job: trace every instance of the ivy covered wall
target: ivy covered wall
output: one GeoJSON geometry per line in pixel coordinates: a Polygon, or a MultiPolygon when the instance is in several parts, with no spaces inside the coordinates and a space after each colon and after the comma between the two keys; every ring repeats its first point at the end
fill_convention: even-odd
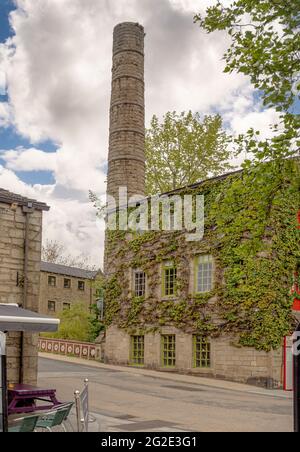
{"type": "Polygon", "coordinates": [[[266,351],[277,348],[281,345],[283,336],[290,334],[294,326],[291,308],[292,300],[290,293],[293,282],[293,276],[300,259],[299,232],[297,225],[297,213],[299,209],[299,163],[292,160],[278,166],[274,163],[264,165],[264,170],[254,169],[250,172],[236,173],[223,178],[209,180],[194,187],[183,189],[175,194],[205,194],[205,234],[203,240],[196,242],[186,242],[185,231],[175,232],[156,232],[132,233],[121,231],[107,231],[106,242],[106,266],[108,270],[105,295],[106,305],[106,326],[113,324],[130,333],[158,331],[164,326],[174,326],[187,333],[196,333],[217,337],[224,333],[233,333],[236,337],[236,345],[247,346],[266,351]],[[201,295],[193,295],[191,280],[194,258],[202,254],[213,254],[215,262],[215,284],[212,292],[201,295]],[[165,260],[173,260],[177,267],[177,292],[176,299],[167,300],[160,297],[161,263],[165,260]],[[133,268],[141,268],[146,272],[148,289],[145,297],[135,298],[131,290],[130,273],[133,268]]]}

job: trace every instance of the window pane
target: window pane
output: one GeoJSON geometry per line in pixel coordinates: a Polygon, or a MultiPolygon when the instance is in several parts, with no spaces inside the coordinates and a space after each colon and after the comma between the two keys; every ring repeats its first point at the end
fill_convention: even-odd
{"type": "Polygon", "coordinates": [[[161,339],[162,339],[162,365],[165,367],[175,367],[176,363],[176,336],[174,335],[163,335],[161,339]]]}
{"type": "Polygon", "coordinates": [[[140,297],[145,296],[146,282],[146,276],[144,272],[142,272],[137,271],[134,275],[134,289],[135,295],[136,297],[140,297]]]}
{"type": "Polygon", "coordinates": [[[48,278],[48,285],[54,287],[56,286],[56,277],[50,276],[48,278]]]}
{"type": "Polygon", "coordinates": [[[130,362],[131,360],[131,365],[144,365],[144,336],[131,336],[131,357],[130,362]]]}
{"type": "Polygon", "coordinates": [[[52,301],[49,301],[48,304],[48,311],[55,312],[56,308],[56,303],[52,301]]]}
{"type": "Polygon", "coordinates": [[[85,289],[85,283],[83,281],[79,281],[78,284],[78,289],[82,291],[86,290],[85,289]]]}
{"type": "Polygon", "coordinates": [[[213,288],[213,257],[209,255],[205,256],[200,256],[197,261],[196,284],[196,288],[198,293],[203,293],[211,291],[213,288]]]}
{"type": "Polygon", "coordinates": [[[171,264],[167,263],[169,264],[165,264],[164,273],[163,278],[164,276],[164,295],[167,296],[172,296],[176,294],[176,287],[177,271],[176,267],[172,266],[168,266],[171,264]]]}
{"type": "Polygon", "coordinates": [[[211,366],[211,346],[209,341],[208,338],[197,335],[196,334],[193,338],[193,342],[194,362],[194,367],[197,368],[210,368],[211,366]]]}
{"type": "Polygon", "coordinates": [[[71,280],[69,279],[64,279],[64,288],[70,288],[71,286],[71,280]]]}

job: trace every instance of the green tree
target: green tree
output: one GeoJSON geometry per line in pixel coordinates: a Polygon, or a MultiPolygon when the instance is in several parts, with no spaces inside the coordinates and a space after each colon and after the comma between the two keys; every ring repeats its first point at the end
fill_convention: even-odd
{"type": "Polygon", "coordinates": [[[224,57],[226,61],[225,73],[236,71],[249,76],[254,87],[261,94],[265,107],[273,107],[281,113],[279,123],[274,126],[272,139],[262,140],[258,131],[249,128],[248,133],[244,136],[239,136],[236,141],[239,146],[239,150],[246,149],[255,155],[255,163],[271,159],[279,159],[299,155],[300,143],[299,129],[300,125],[299,105],[300,83],[300,13],[299,0],[232,0],[231,5],[226,7],[218,0],[214,6],[208,8],[205,16],[197,15],[194,20],[209,33],[216,31],[226,31],[231,38],[231,44],[224,57]]]}
{"type": "Polygon", "coordinates": [[[100,317],[100,312],[96,304],[93,304],[91,308],[91,313],[90,318],[88,336],[89,334],[89,341],[94,342],[102,331],[104,330],[104,326],[103,322],[100,317]]]}
{"type": "Polygon", "coordinates": [[[90,312],[88,312],[85,305],[81,303],[78,303],[71,305],[70,309],[62,311],[62,312],[59,316],[61,322],[58,331],[52,335],[46,334],[47,337],[50,337],[68,340],[74,340],[92,342],[96,339],[103,327],[100,323],[99,318],[99,314],[95,305],[90,312]]]}
{"type": "Polygon", "coordinates": [[[202,122],[199,113],[194,114],[190,111],[187,113],[183,112],[179,114],[175,112],[167,112],[161,124],[155,115],[151,121],[151,126],[146,132],[146,190],[149,195],[170,191],[177,188],[195,183],[208,177],[220,174],[231,168],[228,162],[230,155],[228,148],[229,139],[222,127],[222,119],[219,115],[211,116],[205,116],[202,122]]]}

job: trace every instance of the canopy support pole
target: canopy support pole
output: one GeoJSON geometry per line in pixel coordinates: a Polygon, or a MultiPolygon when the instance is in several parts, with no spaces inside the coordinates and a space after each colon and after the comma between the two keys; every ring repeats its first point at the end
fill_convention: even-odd
{"type": "Polygon", "coordinates": [[[6,335],[0,331],[0,432],[8,432],[8,413],[7,392],[7,373],[6,350],[6,335]]]}

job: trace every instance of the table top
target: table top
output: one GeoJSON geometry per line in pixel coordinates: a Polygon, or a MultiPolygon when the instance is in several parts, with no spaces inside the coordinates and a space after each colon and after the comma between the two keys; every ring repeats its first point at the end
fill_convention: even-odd
{"type": "Polygon", "coordinates": [[[49,394],[53,394],[57,391],[54,389],[46,389],[33,386],[24,384],[9,384],[8,387],[8,392],[13,394],[24,395],[29,394],[42,395],[49,394]]]}

